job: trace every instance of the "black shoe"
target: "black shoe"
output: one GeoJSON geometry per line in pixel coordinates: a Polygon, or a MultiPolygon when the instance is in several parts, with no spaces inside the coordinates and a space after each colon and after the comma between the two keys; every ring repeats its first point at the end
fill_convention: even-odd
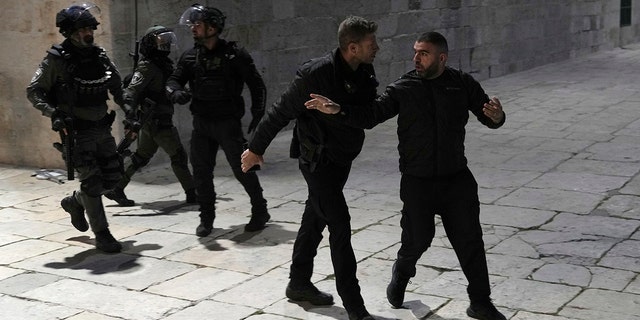
{"type": "Polygon", "coordinates": [[[375,320],[363,306],[362,309],[354,311],[348,312],[348,314],[349,320],[375,320]]]}
{"type": "Polygon", "coordinates": [[[334,303],[332,295],[328,293],[323,292],[319,290],[311,283],[301,286],[293,286],[289,283],[286,289],[286,297],[293,301],[307,301],[314,305],[331,305],[334,303]]]}
{"type": "Polygon", "coordinates": [[[270,217],[270,215],[266,212],[262,212],[264,213],[258,213],[252,214],[252,216],[248,224],[244,226],[246,227],[243,229],[247,232],[253,232],[261,230],[265,228],[265,224],[269,221],[270,217]]]}
{"type": "Polygon", "coordinates": [[[407,285],[409,281],[409,278],[401,276],[396,270],[395,262],[392,268],[392,277],[390,282],[386,289],[387,299],[388,301],[393,307],[398,308],[402,307],[402,306],[407,285]]]}
{"type": "Polygon", "coordinates": [[[78,230],[82,232],[88,231],[89,227],[84,214],[84,207],[79,203],[75,197],[75,190],[74,195],[65,197],[61,201],[61,205],[64,210],[70,214],[71,218],[71,224],[78,230]]]}
{"type": "Polygon", "coordinates": [[[213,228],[212,224],[206,224],[203,222],[201,222],[197,228],[196,231],[196,235],[199,237],[205,237],[212,233],[213,228]]]}
{"type": "Polygon", "coordinates": [[[124,192],[124,190],[120,188],[116,188],[114,189],[109,191],[104,194],[107,198],[116,202],[122,207],[127,207],[134,206],[135,202],[132,200],[128,199],[124,192]]]}
{"type": "Polygon", "coordinates": [[[112,235],[108,229],[95,233],[95,244],[97,249],[109,253],[116,253],[121,252],[122,246],[112,235]]]}
{"type": "Polygon", "coordinates": [[[467,315],[472,318],[482,320],[506,320],[506,318],[503,314],[499,312],[490,300],[482,302],[472,302],[466,311],[467,315]]]}
{"type": "Polygon", "coordinates": [[[194,204],[198,202],[197,201],[196,193],[195,189],[185,190],[186,196],[186,203],[190,204],[194,204]]]}

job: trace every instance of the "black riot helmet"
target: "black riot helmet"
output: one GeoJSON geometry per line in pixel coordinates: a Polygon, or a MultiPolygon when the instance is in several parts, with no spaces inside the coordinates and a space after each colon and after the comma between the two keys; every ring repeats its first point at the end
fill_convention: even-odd
{"type": "Polygon", "coordinates": [[[80,4],[75,4],[58,12],[56,16],[56,27],[58,27],[61,34],[66,38],[67,38],[77,30],[84,27],[91,27],[95,30],[100,23],[96,19],[93,13],[100,14],[100,9],[95,4],[89,3],[84,3],[80,4]]]}
{"type": "Polygon", "coordinates": [[[140,53],[147,57],[158,56],[168,56],[171,51],[173,46],[175,46],[177,41],[174,33],[171,29],[158,25],[148,28],[140,42],[140,53]]]}
{"type": "Polygon", "coordinates": [[[226,16],[219,10],[215,8],[211,7],[206,7],[200,4],[196,3],[187,9],[182,15],[179,22],[182,25],[190,26],[195,24],[198,20],[206,23],[216,28],[218,34],[222,32],[224,28],[226,16]]]}

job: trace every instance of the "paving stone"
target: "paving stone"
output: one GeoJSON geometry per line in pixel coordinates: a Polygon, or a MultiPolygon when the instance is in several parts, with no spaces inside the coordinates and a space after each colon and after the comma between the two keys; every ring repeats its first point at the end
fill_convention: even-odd
{"type": "Polygon", "coordinates": [[[528,229],[542,225],[552,219],[556,214],[555,212],[544,210],[539,210],[523,208],[517,208],[504,206],[490,205],[481,205],[481,216],[480,214],[481,223],[493,225],[498,225],[509,226],[524,229],[528,229]]]}
{"type": "Polygon", "coordinates": [[[552,221],[542,226],[541,229],[565,232],[588,234],[618,238],[628,238],[640,225],[640,220],[637,221],[612,217],[588,216],[577,215],[568,213],[561,213],[554,217],[552,221]]]}
{"type": "Polygon", "coordinates": [[[638,305],[640,305],[640,296],[626,293],[596,289],[587,289],[566,305],[559,313],[560,315],[574,317],[581,319],[622,319],[635,320],[640,319],[638,312],[638,305]]]}
{"type": "Polygon", "coordinates": [[[195,301],[204,299],[220,291],[223,291],[233,286],[243,282],[251,278],[251,276],[243,273],[209,268],[200,268],[195,270],[158,284],[150,286],[145,292],[153,293],[165,296],[195,301]]]}
{"type": "Polygon", "coordinates": [[[24,272],[22,271],[18,274],[0,281],[0,293],[17,296],[25,292],[60,280],[62,277],[44,273],[36,272],[24,272]]]}
{"type": "Polygon", "coordinates": [[[590,212],[604,199],[604,195],[600,195],[563,190],[526,188],[520,188],[509,195],[497,201],[496,204],[501,205],[555,211],[563,211],[581,214],[586,214],[590,212]]]}
{"type": "Polygon", "coordinates": [[[65,247],[65,245],[48,241],[33,239],[28,239],[8,244],[0,247],[0,264],[7,265],[33,257],[37,257],[43,254],[60,249],[65,247]]]}
{"type": "Polygon", "coordinates": [[[66,306],[77,309],[91,311],[115,317],[119,317],[133,320],[140,319],[156,319],[173,310],[185,308],[190,304],[186,301],[135,291],[128,291],[127,289],[97,284],[91,282],[68,279],[63,280],[34,289],[23,294],[24,297],[66,306]]]}
{"type": "Polygon", "coordinates": [[[527,310],[527,311],[553,314],[557,312],[580,293],[581,289],[577,287],[522,279],[508,279],[494,286],[492,293],[492,298],[496,301],[500,301],[499,305],[516,310],[527,310]]]}
{"type": "Polygon", "coordinates": [[[622,187],[627,181],[627,177],[623,177],[598,175],[587,173],[548,172],[537,178],[525,186],[535,188],[547,188],[582,192],[599,194],[618,189],[622,187]]]}
{"type": "Polygon", "coordinates": [[[534,272],[531,277],[532,280],[571,285],[578,286],[588,286],[591,280],[591,274],[588,268],[582,266],[578,266],[567,264],[548,264],[543,266],[534,272]]]}
{"type": "Polygon", "coordinates": [[[627,219],[633,219],[640,220],[640,197],[631,195],[615,195],[603,201],[603,203],[598,206],[598,209],[604,210],[612,216],[619,217],[627,219]]]}
{"type": "Polygon", "coordinates": [[[7,267],[3,266],[0,266],[0,281],[2,281],[4,279],[14,277],[14,276],[24,272],[24,270],[21,270],[7,267]]]}
{"type": "Polygon", "coordinates": [[[631,271],[597,267],[593,267],[588,267],[592,275],[592,280],[588,287],[594,288],[605,289],[609,290],[622,291],[630,282],[635,276],[635,273],[631,271]]]}
{"type": "Polygon", "coordinates": [[[54,274],[60,276],[116,286],[123,286],[130,289],[141,290],[146,288],[155,283],[167,280],[196,269],[196,266],[177,262],[125,254],[106,254],[100,253],[96,250],[86,250],[80,247],[68,247],[55,252],[36,256],[11,265],[20,268],[40,272],[54,274]]]}
{"type": "Polygon", "coordinates": [[[39,301],[31,301],[10,296],[2,295],[0,298],[0,319],[26,319],[33,320],[64,319],[73,315],[81,312],[81,310],[67,306],[43,303],[39,301]]]}

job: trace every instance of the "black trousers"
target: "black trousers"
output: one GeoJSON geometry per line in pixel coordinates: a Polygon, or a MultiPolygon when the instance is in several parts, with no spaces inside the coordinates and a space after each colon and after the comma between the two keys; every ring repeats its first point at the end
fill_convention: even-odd
{"type": "Polygon", "coordinates": [[[356,275],[357,265],[351,242],[351,232],[349,211],[343,193],[343,188],[348,178],[351,165],[341,166],[333,164],[319,164],[312,173],[307,164],[300,163],[300,169],[307,183],[309,193],[298,234],[294,244],[290,276],[292,283],[309,283],[313,272],[313,260],[317,253],[317,248],[323,237],[322,232],[328,226],[331,257],[335,275],[337,290],[347,310],[353,310],[364,305],[356,275]]]}
{"type": "Polygon", "coordinates": [[[431,244],[435,233],[435,225],[434,218],[435,214],[439,214],[448,238],[453,247],[464,273],[469,283],[467,290],[471,301],[486,300],[490,295],[490,289],[487,265],[482,236],[482,231],[479,219],[479,204],[477,183],[470,170],[466,169],[461,172],[450,177],[429,179],[412,176],[404,174],[401,179],[400,195],[403,202],[401,225],[402,229],[401,246],[397,254],[396,270],[402,277],[413,277],[416,273],[416,264],[418,260],[431,244]]]}
{"type": "Polygon", "coordinates": [[[242,145],[245,141],[242,131],[240,119],[231,119],[213,120],[194,115],[191,142],[191,161],[198,202],[200,206],[201,217],[213,218],[215,214],[215,208],[216,194],[213,179],[218,149],[222,148],[234,175],[244,188],[250,198],[252,209],[252,214],[256,212],[266,212],[267,203],[263,196],[263,190],[255,172],[243,173],[241,169],[241,155],[243,151],[242,145]]]}

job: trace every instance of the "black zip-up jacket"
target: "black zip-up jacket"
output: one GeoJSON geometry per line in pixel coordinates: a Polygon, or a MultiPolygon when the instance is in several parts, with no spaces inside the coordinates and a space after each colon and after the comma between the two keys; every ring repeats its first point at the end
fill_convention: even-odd
{"type": "Polygon", "coordinates": [[[326,55],[306,62],[298,70],[295,78],[288,88],[266,113],[256,130],[254,137],[249,145],[249,149],[256,154],[262,155],[277,133],[292,120],[297,119],[296,132],[299,143],[294,140],[292,147],[292,157],[299,153],[300,158],[306,161],[320,163],[329,161],[341,165],[348,165],[360,153],[364,139],[364,130],[346,125],[339,119],[331,115],[327,115],[315,110],[307,110],[303,103],[310,99],[310,93],[318,93],[329,97],[337,102],[347,104],[370,104],[376,96],[377,83],[373,66],[369,64],[361,64],[356,71],[352,70],[344,60],[337,48],[326,55]]]}
{"type": "Polygon", "coordinates": [[[415,71],[409,72],[388,86],[384,92],[369,106],[359,106],[351,105],[343,106],[341,114],[347,124],[368,129],[397,115],[397,125],[399,160],[399,168],[402,173],[420,177],[435,178],[453,175],[465,169],[467,165],[464,143],[465,137],[465,127],[469,118],[469,110],[485,126],[494,129],[504,125],[504,120],[500,123],[495,123],[483,113],[483,105],[490,100],[480,85],[471,75],[447,66],[444,73],[437,78],[429,80],[419,77],[415,71]]]}

